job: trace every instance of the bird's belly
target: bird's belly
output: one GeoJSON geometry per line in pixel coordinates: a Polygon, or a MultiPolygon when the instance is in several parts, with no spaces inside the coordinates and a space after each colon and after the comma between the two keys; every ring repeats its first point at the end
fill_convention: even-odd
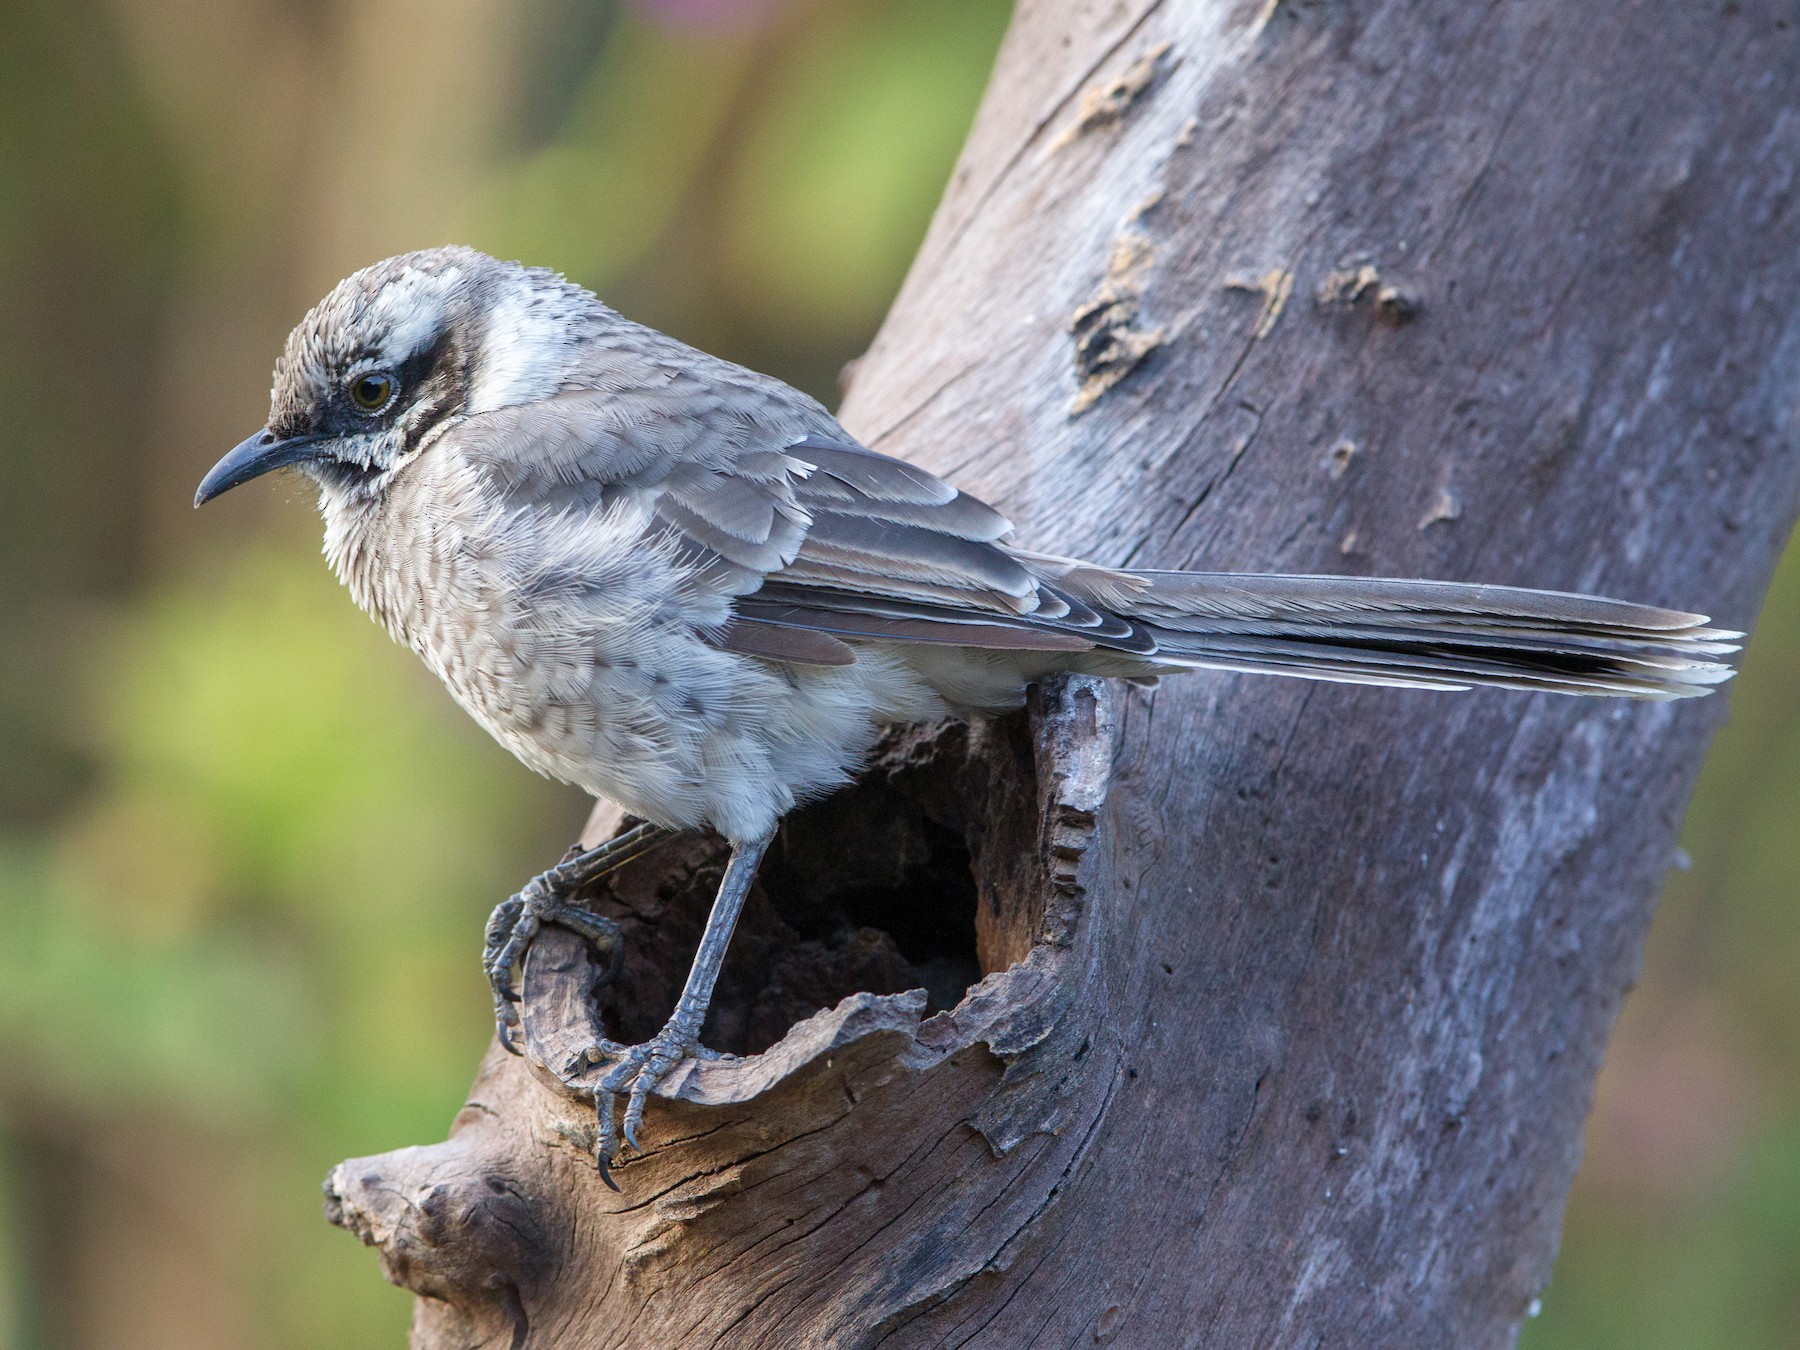
{"type": "MultiPolygon", "coordinates": [[[[559,567],[508,565],[505,558],[536,560],[554,554],[541,540],[522,550],[473,531],[451,532],[440,525],[411,551],[430,566],[377,569],[378,583],[339,567],[360,602],[421,656],[463,708],[529,768],[615,802],[635,815],[675,829],[709,826],[736,840],[761,836],[793,805],[842,785],[865,758],[885,724],[942,717],[948,706],[911,662],[883,644],[863,645],[853,666],[821,667],[779,663],[719,650],[700,637],[707,607],[696,608],[690,579],[630,537],[605,556],[570,556],[559,567]]],[[[591,530],[577,538],[587,547],[597,538],[591,530]]]]}
{"type": "Polygon", "coordinates": [[[478,642],[438,670],[461,704],[526,766],[614,802],[633,814],[672,828],[713,827],[732,839],[758,838],[798,803],[843,785],[866,756],[886,723],[941,717],[947,708],[903,661],[869,648],[853,667],[788,666],[715,649],[682,625],[665,628],[572,635],[519,632],[478,642]]]}

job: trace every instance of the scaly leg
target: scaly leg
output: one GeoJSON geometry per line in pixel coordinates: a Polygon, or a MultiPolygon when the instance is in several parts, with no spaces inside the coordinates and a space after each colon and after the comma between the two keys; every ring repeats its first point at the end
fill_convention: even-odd
{"type": "Polygon", "coordinates": [[[609,955],[613,974],[623,954],[617,923],[567,902],[568,898],[592,881],[636,859],[674,833],[646,821],[587,852],[570,851],[558,865],[530,880],[523,889],[494,909],[486,926],[483,966],[493,988],[497,1035],[504,1046],[515,1054],[520,1052],[513,1035],[519,1023],[514,973],[544,923],[555,923],[579,934],[609,955]]]}
{"type": "Polygon", "coordinates": [[[599,1128],[595,1147],[603,1173],[619,1152],[621,1131],[615,1117],[617,1094],[628,1093],[622,1129],[624,1141],[641,1152],[638,1136],[648,1096],[655,1085],[684,1059],[715,1055],[699,1046],[698,1038],[736,922],[759,865],[773,835],[735,844],[685,985],[671,1018],[649,1042],[629,1047],[607,1043],[588,1053],[593,1062],[614,1061],[594,1092],[599,1128]]]}

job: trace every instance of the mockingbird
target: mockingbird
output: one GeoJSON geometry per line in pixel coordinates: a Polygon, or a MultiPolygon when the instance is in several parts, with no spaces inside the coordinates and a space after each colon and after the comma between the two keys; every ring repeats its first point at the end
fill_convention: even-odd
{"type": "Polygon", "coordinates": [[[298,324],[275,368],[268,425],[227,454],[199,484],[196,505],[281,466],[297,467],[319,486],[327,558],[358,604],[424,660],[468,712],[527,766],[614,802],[644,822],[602,847],[569,857],[494,910],[484,952],[502,1042],[515,1049],[517,967],[542,923],[561,923],[618,952],[617,926],[570,903],[578,887],[674,831],[711,827],[731,842],[731,858],[674,1015],[648,1043],[597,1047],[601,1164],[615,1158],[621,1134],[635,1148],[648,1093],[682,1059],[705,1053],[697,1038],[739,909],[779,820],[797,804],[845,785],[886,725],[1018,708],[1031,681],[1060,670],[1142,680],[1195,667],[1452,691],[1474,685],[1661,700],[1704,694],[1733,672],[1716,661],[1742,635],[1708,628],[1704,617],[1581,595],[1415,580],[1123,570],[1013,546],[1001,514],[918,467],[864,449],[810,396],[625,319],[558,274],[445,247],[381,261],[341,282],[298,324]]]}

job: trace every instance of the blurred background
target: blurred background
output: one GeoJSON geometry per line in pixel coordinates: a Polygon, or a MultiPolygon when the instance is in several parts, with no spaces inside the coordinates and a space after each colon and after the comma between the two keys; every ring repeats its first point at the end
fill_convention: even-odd
{"type": "MultiPolygon", "coordinates": [[[[301,487],[250,492],[199,518],[188,507],[199,473],[264,418],[270,364],[287,329],[327,287],[357,266],[402,249],[455,241],[561,268],[637,318],[834,400],[837,370],[865,346],[910,261],[964,136],[1010,10],[1006,0],[10,0],[0,3],[0,826],[0,1347],[391,1347],[402,1343],[411,1297],[382,1283],[374,1256],[320,1218],[318,1182],[339,1159],[443,1137],[490,1032],[474,951],[488,907],[573,837],[587,803],[522,771],[346,601],[319,558],[318,522],[301,487]]],[[[1599,1093],[1555,1280],[1526,1347],[1800,1347],[1800,556],[1779,578],[1687,828],[1688,870],[1675,875],[1599,1093]]]]}

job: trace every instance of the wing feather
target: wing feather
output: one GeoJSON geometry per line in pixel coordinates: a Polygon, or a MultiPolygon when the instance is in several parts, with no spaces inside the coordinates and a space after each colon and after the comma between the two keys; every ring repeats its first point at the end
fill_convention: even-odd
{"type": "Polygon", "coordinates": [[[782,660],[833,665],[852,650],[830,634],[1073,651],[1100,640],[1129,638],[1136,629],[1064,588],[1044,584],[1036,571],[995,542],[1012,530],[1004,515],[917,466],[887,457],[816,429],[780,434],[779,426],[698,415],[671,426],[664,404],[626,391],[572,391],[523,408],[482,414],[463,433],[509,496],[543,509],[598,509],[634,496],[649,506],[660,530],[673,537],[673,555],[700,568],[700,584],[729,597],[764,595],[778,581],[780,606],[753,621],[740,600],[736,611],[746,620],[715,636],[716,645],[782,660]],[[508,451],[521,437],[535,446],[529,457],[508,451]],[[816,632],[815,640],[782,634],[816,632]]]}
{"type": "Polygon", "coordinates": [[[799,625],[765,623],[739,612],[721,629],[704,635],[709,644],[720,649],[775,660],[808,665],[841,666],[855,664],[855,649],[828,632],[799,625]]]}
{"type": "Polygon", "coordinates": [[[750,622],[843,637],[881,639],[954,645],[995,650],[1090,651],[1095,643],[1073,634],[1019,627],[1001,623],[919,617],[893,617],[813,605],[780,603],[751,597],[738,602],[738,614],[750,622]]]}
{"type": "Polygon", "coordinates": [[[1036,597],[1037,581],[1023,566],[997,547],[923,526],[902,524],[868,516],[816,510],[801,553],[816,553],[823,559],[879,577],[886,569],[899,565],[903,576],[949,585],[967,585],[1022,600],[1036,597]]]}
{"type": "Polygon", "coordinates": [[[819,435],[806,435],[787,446],[788,452],[870,500],[944,506],[959,495],[956,488],[916,465],[872,452],[853,443],[834,441],[819,435]]]}

